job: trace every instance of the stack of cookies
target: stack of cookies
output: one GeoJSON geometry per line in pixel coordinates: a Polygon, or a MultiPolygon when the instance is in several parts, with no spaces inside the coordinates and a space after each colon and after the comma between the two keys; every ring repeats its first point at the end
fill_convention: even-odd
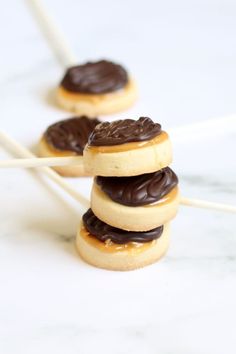
{"type": "Polygon", "coordinates": [[[174,172],[168,167],[172,160],[172,150],[170,141],[166,132],[162,131],[160,124],[153,122],[150,118],[142,117],[137,120],[128,119],[98,124],[91,135],[84,151],[84,159],[85,169],[88,174],[95,176],[91,196],[91,208],[84,214],[81,226],[77,236],[77,249],[84,260],[91,264],[101,268],[116,270],[129,270],[139,268],[157,261],[166,253],[169,243],[169,222],[176,215],[179,202],[178,179],[174,172]]]}

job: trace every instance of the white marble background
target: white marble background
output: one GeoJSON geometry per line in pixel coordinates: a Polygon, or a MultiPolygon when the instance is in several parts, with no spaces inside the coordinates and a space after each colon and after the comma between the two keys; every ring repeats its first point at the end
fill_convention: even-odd
{"type": "MultiPolygon", "coordinates": [[[[167,257],[158,264],[136,271],[124,273],[100,270],[87,265],[77,256],[73,242],[82,209],[44,179],[39,179],[30,171],[0,170],[0,354],[76,353],[153,354],[234,354],[236,349],[236,246],[235,215],[219,213],[182,207],[172,227],[172,243],[167,257]]],[[[236,4],[234,0],[158,1],[122,0],[118,1],[100,0],[74,1],[44,0],[45,5],[51,10],[65,32],[80,61],[105,57],[125,63],[139,83],[141,99],[133,109],[120,115],[122,117],[135,117],[147,115],[169,127],[229,114],[236,112],[236,4]]],[[[51,91],[60,79],[62,72],[28,11],[26,1],[2,2],[0,17],[1,30],[0,81],[0,127],[28,146],[34,146],[43,130],[51,123],[69,115],[54,106],[51,91]]],[[[208,139],[197,137],[191,141],[175,144],[175,168],[180,178],[182,190],[185,195],[235,204],[236,182],[236,132],[232,132],[208,139]]],[[[70,182],[83,193],[89,195],[91,180],[78,179],[70,182]]],[[[0,148],[0,158],[9,156],[0,148]]]]}

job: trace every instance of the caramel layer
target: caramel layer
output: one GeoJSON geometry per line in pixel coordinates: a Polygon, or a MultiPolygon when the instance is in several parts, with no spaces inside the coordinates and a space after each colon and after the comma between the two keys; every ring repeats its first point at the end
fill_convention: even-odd
{"type": "Polygon", "coordinates": [[[85,228],[82,223],[80,232],[80,236],[88,243],[93,247],[94,247],[105,253],[125,252],[129,252],[132,254],[136,254],[142,252],[151,247],[158,241],[158,239],[145,243],[131,242],[124,244],[116,244],[112,242],[108,242],[104,243],[100,241],[90,234],[85,228]]]}
{"type": "Polygon", "coordinates": [[[158,135],[153,139],[145,141],[140,142],[136,142],[126,143],[121,145],[105,146],[90,146],[86,145],[85,149],[88,151],[95,153],[110,153],[121,152],[138,149],[146,147],[155,145],[163,142],[168,139],[168,135],[166,132],[162,131],[163,132],[159,135],[158,135]]]}
{"type": "Polygon", "coordinates": [[[109,93],[101,94],[89,94],[79,93],[75,93],[68,91],[61,86],[58,87],[58,94],[71,101],[76,101],[76,102],[80,100],[83,101],[87,101],[95,103],[106,99],[109,99],[115,96],[124,95],[128,90],[132,89],[133,85],[132,81],[130,79],[129,82],[121,89],[117,91],[109,93]]]}

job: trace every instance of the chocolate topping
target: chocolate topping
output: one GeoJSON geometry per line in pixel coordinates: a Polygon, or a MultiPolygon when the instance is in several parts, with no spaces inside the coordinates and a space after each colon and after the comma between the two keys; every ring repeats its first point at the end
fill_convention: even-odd
{"type": "Polygon", "coordinates": [[[89,146],[105,146],[120,145],[125,143],[134,142],[140,142],[149,140],[160,134],[161,134],[161,125],[153,122],[150,118],[146,117],[141,117],[137,120],[129,119],[119,120],[112,122],[104,122],[98,125],[90,136],[88,142],[89,146]]]}
{"type": "Polygon", "coordinates": [[[61,82],[61,86],[67,90],[73,92],[91,94],[102,94],[116,91],[123,88],[128,82],[128,77],[127,73],[123,67],[114,63],[104,60],[96,62],[89,62],[85,64],[72,67],[67,70],[66,73],[61,82]]]}
{"type": "Polygon", "coordinates": [[[66,151],[71,151],[75,152],[80,155],[83,155],[83,150],[88,140],[89,136],[96,126],[100,123],[98,119],[90,119],[85,116],[77,117],[60,121],[48,127],[48,128],[44,134],[44,137],[49,145],[59,150],[66,151]]]}
{"type": "Polygon", "coordinates": [[[171,191],[178,183],[178,179],[175,173],[168,167],[153,173],[150,173],[136,176],[128,177],[104,177],[98,176],[95,181],[106,194],[114,201],[120,204],[134,207],[139,206],[155,203],[171,191]]]}
{"type": "Polygon", "coordinates": [[[83,216],[83,222],[86,229],[90,234],[99,240],[103,242],[109,240],[117,244],[124,244],[130,242],[138,242],[142,243],[149,242],[153,240],[158,239],[162,234],[163,230],[163,226],[144,232],[131,232],[116,228],[113,227],[103,222],[96,217],[90,208],[83,216]]]}

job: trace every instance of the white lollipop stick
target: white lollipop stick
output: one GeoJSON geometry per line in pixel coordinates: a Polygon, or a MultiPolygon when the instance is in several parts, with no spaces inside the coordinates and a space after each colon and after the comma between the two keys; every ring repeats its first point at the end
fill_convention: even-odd
{"type": "Polygon", "coordinates": [[[82,166],[83,164],[83,160],[82,156],[80,157],[75,157],[77,156],[72,157],[68,156],[69,157],[36,157],[15,159],[5,160],[0,161],[0,168],[35,168],[39,167],[60,166],[78,166],[78,165],[82,166]]]}
{"type": "MultiPolygon", "coordinates": [[[[86,208],[88,208],[90,204],[89,201],[67,183],[64,178],[60,177],[58,174],[48,167],[41,167],[39,172],[43,172],[45,175],[59,186],[73,198],[86,208]]],[[[0,141],[3,146],[7,149],[11,151],[16,155],[23,158],[35,158],[35,155],[23,146],[16,141],[10,137],[5,133],[0,131],[0,141]]]]}
{"type": "Polygon", "coordinates": [[[77,59],[75,55],[71,50],[64,35],[61,31],[56,24],[53,19],[45,8],[40,0],[27,0],[33,11],[41,29],[50,46],[53,50],[59,62],[66,68],[77,64],[77,59]]]}
{"type": "Polygon", "coordinates": [[[218,203],[211,202],[203,200],[186,198],[185,197],[181,197],[180,203],[183,205],[193,207],[207,209],[211,209],[216,211],[220,211],[232,213],[236,213],[236,206],[218,203]]]}

